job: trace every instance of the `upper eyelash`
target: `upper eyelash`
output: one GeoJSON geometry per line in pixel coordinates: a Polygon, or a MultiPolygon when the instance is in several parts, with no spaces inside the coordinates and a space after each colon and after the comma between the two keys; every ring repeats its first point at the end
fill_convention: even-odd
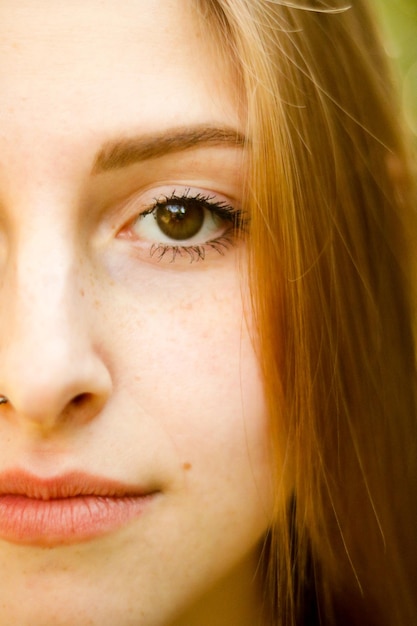
{"type": "Polygon", "coordinates": [[[247,224],[248,220],[243,211],[234,207],[225,200],[215,200],[216,196],[199,192],[190,196],[190,189],[188,189],[182,194],[177,194],[175,190],[171,195],[164,195],[153,199],[154,204],[141,213],[140,217],[153,213],[157,208],[175,202],[187,204],[187,202],[199,202],[202,207],[231,222],[234,228],[243,229],[247,224]]]}

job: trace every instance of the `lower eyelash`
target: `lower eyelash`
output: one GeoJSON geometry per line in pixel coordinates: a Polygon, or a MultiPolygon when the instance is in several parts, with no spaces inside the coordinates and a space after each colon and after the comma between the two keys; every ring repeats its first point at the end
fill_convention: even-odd
{"type": "Polygon", "coordinates": [[[178,256],[182,258],[189,256],[190,263],[201,261],[205,259],[206,252],[211,249],[224,256],[227,250],[234,245],[233,236],[226,234],[216,239],[199,245],[183,246],[174,246],[160,243],[152,245],[150,252],[151,257],[156,257],[158,262],[168,255],[172,255],[168,262],[173,263],[178,256]]]}

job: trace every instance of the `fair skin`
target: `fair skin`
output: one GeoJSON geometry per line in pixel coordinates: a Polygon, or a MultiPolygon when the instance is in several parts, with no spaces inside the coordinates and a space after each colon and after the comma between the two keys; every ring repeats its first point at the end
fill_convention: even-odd
{"type": "Polygon", "coordinates": [[[10,401],[0,406],[0,489],[3,472],[23,470],[43,479],[78,471],[113,479],[154,494],[142,513],[112,531],[79,540],[16,541],[0,536],[0,624],[27,626],[254,626],[259,618],[260,593],[254,580],[262,538],[271,522],[272,500],[266,412],[260,375],[248,327],[249,315],[243,304],[247,290],[239,267],[245,244],[228,231],[228,241],[214,249],[205,242],[222,236],[231,224],[224,219],[208,223],[192,242],[180,240],[178,253],[151,254],[152,243],[165,242],[152,215],[136,222],[136,217],[158,198],[199,195],[238,208],[244,175],[243,147],[232,136],[243,131],[233,76],[203,30],[187,0],[93,0],[71,3],[48,0],[7,0],[0,7],[0,390],[10,401]],[[124,163],[106,161],[108,144],[128,139],[151,142],[159,154],[136,153],[124,163]],[[228,130],[228,138],[204,138],[197,145],[167,148],[164,136],[215,127],[228,130]]]}

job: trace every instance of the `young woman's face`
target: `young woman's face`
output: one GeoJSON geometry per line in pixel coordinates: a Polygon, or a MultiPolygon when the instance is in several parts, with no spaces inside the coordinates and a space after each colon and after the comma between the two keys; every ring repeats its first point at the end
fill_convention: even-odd
{"type": "Polygon", "coordinates": [[[136,626],[253,624],[257,590],[252,583],[261,540],[270,523],[272,506],[266,413],[258,365],[249,336],[245,281],[237,263],[244,257],[244,244],[237,231],[248,219],[240,213],[244,166],[240,109],[233,77],[188,0],[89,0],[85,2],[6,0],[0,4],[0,392],[9,399],[0,409],[0,623],[24,626],[136,626]]]}

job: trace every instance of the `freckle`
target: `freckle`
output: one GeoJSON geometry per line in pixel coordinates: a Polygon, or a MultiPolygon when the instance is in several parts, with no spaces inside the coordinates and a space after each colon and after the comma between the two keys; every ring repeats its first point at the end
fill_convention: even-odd
{"type": "Polygon", "coordinates": [[[85,294],[84,289],[80,289],[80,294],[83,298],[85,294]]]}
{"type": "Polygon", "coordinates": [[[191,463],[187,462],[183,463],[183,468],[185,471],[189,471],[192,467],[191,463]]]}
{"type": "Polygon", "coordinates": [[[182,302],[180,305],[180,309],[186,311],[192,311],[194,308],[194,303],[192,302],[182,302]]]}

